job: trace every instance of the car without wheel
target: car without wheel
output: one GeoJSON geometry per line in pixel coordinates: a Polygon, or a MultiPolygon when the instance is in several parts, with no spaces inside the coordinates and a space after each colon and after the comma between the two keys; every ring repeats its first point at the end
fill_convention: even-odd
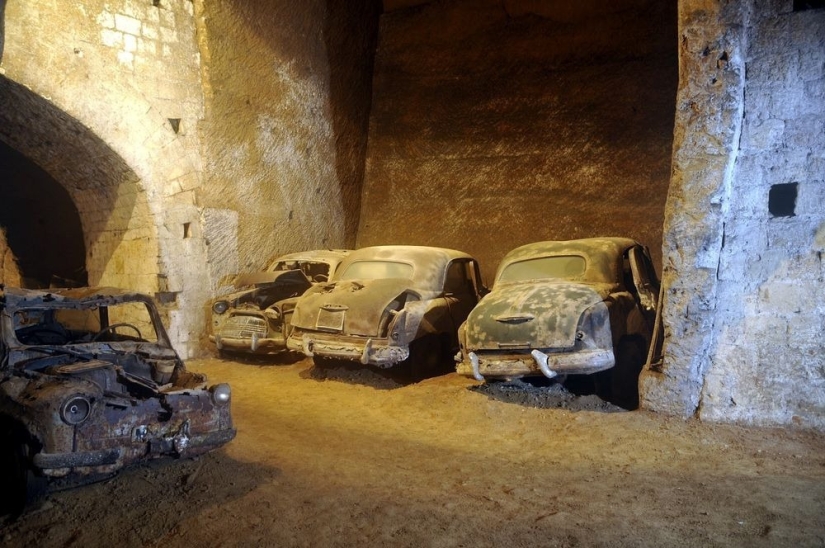
{"type": "Polygon", "coordinates": [[[531,243],[509,252],[499,265],[491,292],[482,299],[459,330],[461,353],[456,356],[458,372],[481,381],[541,376],[552,378],[569,374],[595,374],[597,395],[631,410],[638,406],[638,377],[645,360],[654,325],[659,285],[647,248],[632,239],[613,237],[531,243]]]}
{"type": "Polygon", "coordinates": [[[211,303],[211,319],[209,339],[221,353],[231,352],[241,354],[272,354],[285,351],[287,338],[291,329],[291,317],[297,298],[315,284],[327,281],[350,251],[341,249],[322,249],[289,254],[276,258],[264,272],[238,275],[234,281],[235,292],[214,299],[211,303]]]}
{"type": "Polygon", "coordinates": [[[298,300],[292,319],[293,330],[288,340],[288,347],[316,359],[331,358],[343,359],[383,368],[407,362],[414,378],[423,378],[436,372],[441,365],[451,363],[451,355],[457,348],[456,330],[484,292],[477,263],[471,256],[459,251],[435,247],[398,245],[367,247],[352,252],[342,263],[330,282],[313,287],[298,300]]]}
{"type": "Polygon", "coordinates": [[[112,288],[36,289],[0,288],[0,435],[3,441],[0,457],[0,503],[3,513],[17,513],[44,492],[50,479],[102,477],[132,463],[163,456],[194,457],[227,443],[236,436],[230,411],[230,387],[226,384],[207,386],[207,377],[187,370],[169,340],[154,303],[149,296],[112,288]]]}

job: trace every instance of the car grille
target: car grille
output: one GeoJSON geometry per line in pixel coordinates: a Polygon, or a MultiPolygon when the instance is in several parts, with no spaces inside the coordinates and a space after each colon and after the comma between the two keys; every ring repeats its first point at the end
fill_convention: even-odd
{"type": "Polygon", "coordinates": [[[251,338],[253,334],[262,335],[266,335],[268,329],[266,320],[258,316],[240,315],[236,315],[227,319],[226,323],[221,327],[221,336],[227,338],[251,338]]]}

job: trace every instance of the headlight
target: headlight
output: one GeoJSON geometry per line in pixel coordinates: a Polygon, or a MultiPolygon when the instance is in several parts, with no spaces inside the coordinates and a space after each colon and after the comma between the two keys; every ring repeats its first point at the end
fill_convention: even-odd
{"type": "Polygon", "coordinates": [[[230,401],[231,397],[231,389],[229,385],[224,383],[222,383],[212,387],[211,389],[213,402],[218,405],[225,405],[230,401]]]}
{"type": "Polygon", "coordinates": [[[68,424],[73,426],[81,424],[90,416],[92,404],[86,397],[80,396],[72,396],[61,407],[60,412],[62,420],[68,424]]]}
{"type": "Polygon", "coordinates": [[[221,314],[225,313],[229,306],[227,301],[220,300],[214,303],[212,307],[213,312],[217,314],[221,314]]]}

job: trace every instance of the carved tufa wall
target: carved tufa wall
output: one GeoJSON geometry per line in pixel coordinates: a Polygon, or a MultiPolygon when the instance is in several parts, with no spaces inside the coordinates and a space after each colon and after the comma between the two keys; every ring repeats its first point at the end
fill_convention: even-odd
{"type": "Polygon", "coordinates": [[[379,5],[372,0],[349,4],[345,10],[338,1],[280,2],[185,0],[87,0],[68,4],[36,0],[0,4],[0,138],[66,188],[82,224],[89,284],[123,286],[156,295],[165,309],[172,339],[184,357],[203,351],[204,305],[226,274],[262,266],[274,255],[305,248],[352,245],[358,216],[372,57],[379,5]]]}
{"type": "Polygon", "coordinates": [[[825,238],[825,9],[796,9],[795,2],[774,0],[724,3],[685,0],[680,3],[680,75],[673,160],[674,173],[665,214],[664,262],[666,342],[664,372],[648,374],[643,380],[644,404],[651,409],[683,415],[697,414],[704,419],[759,424],[796,424],[825,428],[825,268],[822,260],[825,238]]]}
{"type": "Polygon", "coordinates": [[[570,2],[537,2],[530,0],[448,0],[395,10],[382,15],[375,71],[366,173],[358,245],[405,243],[454,247],[478,257],[488,283],[500,259],[511,249],[532,241],[602,236],[631,236],[647,244],[659,264],[664,206],[670,174],[674,103],[677,76],[675,3],[651,1],[592,2],[573,8],[570,2]]]}

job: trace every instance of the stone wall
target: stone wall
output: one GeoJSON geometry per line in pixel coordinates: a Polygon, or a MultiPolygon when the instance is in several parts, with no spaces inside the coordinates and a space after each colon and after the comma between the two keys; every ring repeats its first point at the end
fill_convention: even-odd
{"type": "Polygon", "coordinates": [[[4,284],[10,286],[20,286],[20,274],[12,250],[8,247],[4,231],[0,228],[0,284],[4,284]]]}
{"type": "Polygon", "coordinates": [[[206,296],[204,289],[183,266],[203,259],[203,247],[197,233],[199,215],[193,190],[200,184],[199,144],[194,129],[203,109],[192,3],[186,0],[163,0],[159,2],[95,1],[64,3],[39,0],[9,3],[5,8],[2,95],[0,138],[42,168],[67,189],[78,211],[83,228],[89,284],[114,285],[167,296],[172,337],[184,355],[190,354],[198,329],[186,321],[206,296]],[[183,225],[193,225],[195,237],[185,239],[183,225]]]}
{"type": "Polygon", "coordinates": [[[352,245],[357,224],[365,142],[372,56],[379,6],[375,0],[343,4],[335,1],[289,2],[184,0],[60,2],[33,0],[0,4],[0,140],[25,156],[65,187],[77,210],[82,224],[89,284],[121,286],[157,295],[166,310],[172,340],[185,357],[203,351],[204,306],[226,273],[263,266],[271,255],[311,247],[352,245]]]}
{"type": "Polygon", "coordinates": [[[673,161],[674,175],[666,211],[664,280],[666,285],[665,318],[667,337],[664,372],[643,378],[644,403],[648,408],[684,415],[698,413],[703,419],[762,424],[797,424],[825,428],[825,296],[823,292],[825,237],[825,68],[825,9],[794,11],[794,2],[776,0],[718,4],[688,0],[680,4],[680,81],[673,161]]]}
{"type": "Polygon", "coordinates": [[[264,267],[272,256],[314,248],[350,247],[354,244],[359,212],[370,96],[372,63],[376,37],[379,3],[371,0],[344,3],[324,0],[301,2],[254,0],[228,2],[204,0],[200,16],[206,114],[200,128],[204,144],[205,182],[201,196],[210,278],[216,291],[227,275],[264,267]]]}
{"type": "Polygon", "coordinates": [[[358,246],[399,243],[436,245],[461,249],[478,257],[488,282],[501,256],[516,246],[533,241],[607,235],[635,237],[648,245],[659,263],[664,206],[669,180],[677,69],[675,4],[655,1],[590,2],[584,7],[565,2],[539,2],[524,0],[450,0],[409,7],[409,2],[390,3],[398,8],[382,15],[375,71],[366,176],[358,246]]]}

